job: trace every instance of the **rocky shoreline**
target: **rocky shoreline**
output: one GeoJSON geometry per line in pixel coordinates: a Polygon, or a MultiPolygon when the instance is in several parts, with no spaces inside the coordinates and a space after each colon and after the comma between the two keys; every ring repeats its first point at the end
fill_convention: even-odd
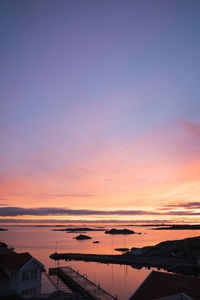
{"type": "Polygon", "coordinates": [[[136,268],[149,267],[155,267],[159,269],[164,269],[168,271],[178,273],[192,275],[197,275],[199,272],[199,267],[198,260],[200,256],[200,237],[196,237],[194,238],[189,238],[181,240],[168,241],[160,243],[154,246],[151,246],[139,248],[132,248],[135,249],[140,249],[142,250],[140,255],[135,255],[129,251],[124,254],[120,255],[109,255],[91,254],[69,253],[55,253],[49,256],[51,259],[58,260],[62,259],[67,260],[74,260],[89,261],[105,263],[121,264],[130,265],[136,268]]]}
{"type": "Polygon", "coordinates": [[[200,255],[200,237],[186,238],[187,239],[168,241],[162,242],[154,246],[143,247],[141,248],[143,257],[144,256],[153,257],[171,257],[188,259],[192,259],[196,260],[200,255]]]}

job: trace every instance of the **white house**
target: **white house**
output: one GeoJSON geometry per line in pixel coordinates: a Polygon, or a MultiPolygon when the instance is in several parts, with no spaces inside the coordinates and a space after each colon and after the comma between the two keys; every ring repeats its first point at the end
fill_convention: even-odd
{"type": "Polygon", "coordinates": [[[0,257],[0,291],[5,290],[10,290],[14,291],[18,294],[23,296],[38,295],[40,294],[41,286],[41,272],[44,271],[44,265],[42,264],[28,253],[18,253],[20,254],[14,253],[9,255],[0,257]]]}

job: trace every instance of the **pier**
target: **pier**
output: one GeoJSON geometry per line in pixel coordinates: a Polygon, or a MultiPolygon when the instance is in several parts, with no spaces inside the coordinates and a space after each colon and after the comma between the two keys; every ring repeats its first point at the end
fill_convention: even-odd
{"type": "Polygon", "coordinates": [[[73,292],[81,295],[83,299],[92,300],[118,300],[117,296],[114,296],[109,293],[103,289],[101,288],[100,284],[98,285],[91,281],[87,278],[86,274],[82,275],[77,271],[74,270],[70,267],[59,267],[57,268],[51,268],[49,269],[49,273],[50,277],[55,275],[73,292]]]}

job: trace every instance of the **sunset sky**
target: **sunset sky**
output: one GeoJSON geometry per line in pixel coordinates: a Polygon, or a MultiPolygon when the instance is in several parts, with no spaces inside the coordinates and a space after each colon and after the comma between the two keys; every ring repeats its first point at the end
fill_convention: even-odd
{"type": "Polygon", "coordinates": [[[55,223],[81,220],[92,222],[96,220],[130,222],[200,222],[200,0],[28,0],[1,0],[0,5],[0,138],[0,223],[47,222],[55,223]]]}

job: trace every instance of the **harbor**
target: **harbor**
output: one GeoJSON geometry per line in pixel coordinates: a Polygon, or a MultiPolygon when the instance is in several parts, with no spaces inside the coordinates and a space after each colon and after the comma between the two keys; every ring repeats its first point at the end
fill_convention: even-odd
{"type": "Polygon", "coordinates": [[[69,288],[71,291],[82,296],[83,299],[92,300],[118,300],[118,297],[112,295],[103,289],[101,288],[100,284],[98,285],[88,279],[86,274],[81,275],[78,271],[76,271],[70,267],[68,266],[69,267],[65,267],[51,268],[49,270],[49,277],[50,279],[53,275],[53,283],[58,286],[57,287],[58,291],[60,288],[60,286],[57,279],[58,278],[63,282],[62,286],[69,288]]]}

